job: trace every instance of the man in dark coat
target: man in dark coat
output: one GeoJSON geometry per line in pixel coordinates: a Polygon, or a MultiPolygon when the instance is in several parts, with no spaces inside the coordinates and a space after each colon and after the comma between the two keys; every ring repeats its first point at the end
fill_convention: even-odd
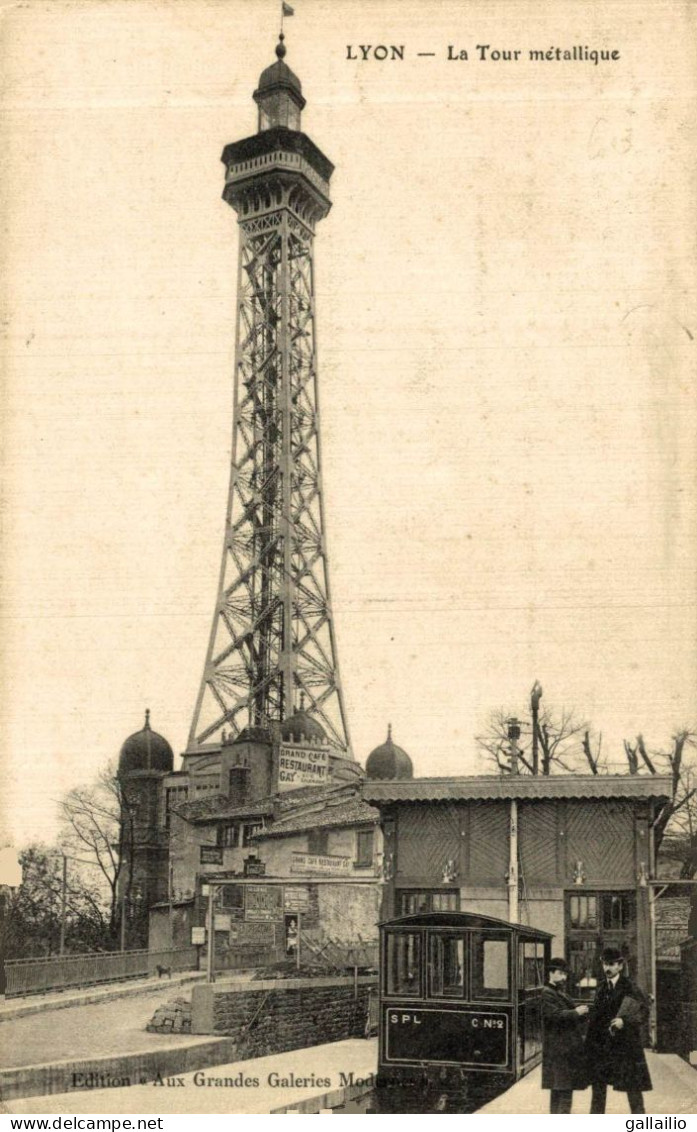
{"type": "Polygon", "coordinates": [[[591,1009],[589,1026],[586,1039],[586,1056],[589,1077],[592,1085],[591,1114],[605,1114],[607,1086],[627,1093],[630,1111],[635,1114],[644,1114],[643,1092],[651,1089],[652,1085],[642,1044],[642,1027],[648,1012],[648,1002],[637,986],[623,973],[624,963],[622,954],[616,949],[606,948],[602,955],[604,977],[597,990],[591,1009]]]}
{"type": "Polygon", "coordinates": [[[588,1084],[585,1068],[583,1036],[583,1018],[590,1008],[584,1004],[577,1006],[564,989],[568,973],[568,967],[564,959],[552,958],[548,968],[548,984],[543,988],[542,997],[543,1039],[542,1065],[542,1087],[551,1090],[550,1101],[550,1113],[563,1114],[572,1112],[573,1090],[586,1088],[588,1084]]]}

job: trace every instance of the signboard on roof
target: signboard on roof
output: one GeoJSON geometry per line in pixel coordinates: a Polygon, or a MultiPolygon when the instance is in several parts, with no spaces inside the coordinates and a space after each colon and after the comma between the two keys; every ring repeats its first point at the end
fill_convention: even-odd
{"type": "Polygon", "coordinates": [[[278,791],[284,791],[307,785],[325,785],[329,780],[329,753],[327,748],[281,744],[279,750],[278,779],[278,791]]]}

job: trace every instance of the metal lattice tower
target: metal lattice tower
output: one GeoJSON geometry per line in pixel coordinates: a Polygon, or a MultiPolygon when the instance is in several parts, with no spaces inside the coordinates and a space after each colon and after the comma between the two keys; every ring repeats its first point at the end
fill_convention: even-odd
{"type": "Polygon", "coordinates": [[[281,35],[276,62],[262,73],[254,98],[259,108],[258,133],[225,148],[222,158],[227,168],[224,199],[237,211],[240,230],[232,466],[220,581],[206,661],[189,738],[189,754],[219,742],[224,728],[236,734],[246,726],[260,726],[292,715],[297,697],[303,692],[307,710],[321,722],[332,745],[349,750],[349,735],[340,681],[330,599],[322,494],[313,276],[314,225],[330,211],[329,182],[334,167],[299,127],[304,102],[299,81],[284,61],[285,49],[281,35]]]}

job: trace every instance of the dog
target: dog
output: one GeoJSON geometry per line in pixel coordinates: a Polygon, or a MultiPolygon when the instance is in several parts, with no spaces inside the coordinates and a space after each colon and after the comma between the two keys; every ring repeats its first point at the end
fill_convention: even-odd
{"type": "Polygon", "coordinates": [[[172,970],[171,966],[165,966],[160,964],[156,964],[156,972],[159,979],[165,976],[171,979],[172,975],[172,970]]]}

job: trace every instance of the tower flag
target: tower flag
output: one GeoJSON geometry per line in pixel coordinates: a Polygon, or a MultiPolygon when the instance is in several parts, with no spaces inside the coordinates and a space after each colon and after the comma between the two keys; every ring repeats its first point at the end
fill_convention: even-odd
{"type": "Polygon", "coordinates": [[[283,0],[282,5],[282,15],[285,17],[289,17],[294,15],[294,8],[283,0]]]}

